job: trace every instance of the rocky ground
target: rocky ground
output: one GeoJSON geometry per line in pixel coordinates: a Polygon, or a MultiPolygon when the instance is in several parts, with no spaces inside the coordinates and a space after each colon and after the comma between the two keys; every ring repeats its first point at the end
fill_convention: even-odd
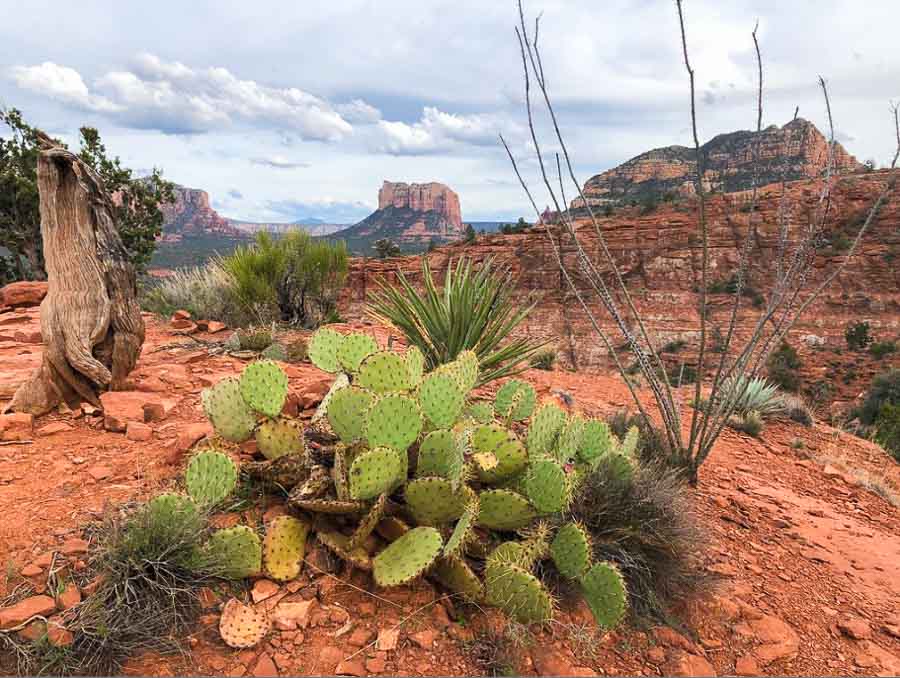
{"type": "MultiPolygon", "coordinates": [[[[710,675],[800,674],[897,675],[900,669],[900,509],[872,488],[890,483],[900,487],[900,467],[875,446],[820,423],[812,430],[793,423],[769,424],[759,440],[727,430],[703,470],[695,495],[698,515],[709,536],[709,550],[697,556],[716,581],[702,597],[685,602],[673,627],[628,625],[601,638],[584,630],[590,615],[585,608],[564,609],[551,629],[540,631],[518,654],[520,672],[541,675],[641,674],[710,675]]],[[[0,629],[9,628],[37,610],[46,615],[77,603],[83,592],[46,590],[47,571],[68,559],[74,569],[83,568],[90,535],[82,527],[101,516],[105,506],[145,498],[178,481],[191,447],[210,432],[198,403],[201,389],[244,366],[236,357],[210,354],[205,345],[148,316],[148,336],[131,391],[105,396],[103,413],[89,407],[36,419],[14,415],[0,416],[0,563],[0,600],[25,583],[33,595],[18,607],[0,609],[0,629]]],[[[411,589],[376,591],[366,577],[334,569],[321,550],[313,548],[300,578],[284,587],[259,579],[250,588],[252,599],[272,616],[274,631],[254,650],[233,651],[223,645],[216,631],[219,597],[213,590],[204,596],[205,613],[190,639],[190,657],[135,657],[128,670],[136,674],[200,673],[231,676],[293,674],[405,674],[436,675],[479,673],[467,643],[483,625],[501,623],[493,612],[466,616],[440,591],[425,583],[411,589]]],[[[0,312],[0,405],[41,358],[37,308],[0,312]]],[[[628,393],[617,380],[594,375],[532,371],[525,375],[545,397],[565,392],[588,414],[615,412],[628,404],[628,393]]],[[[293,393],[291,403],[301,416],[310,413],[331,380],[309,364],[287,366],[293,393]]],[[[272,519],[282,509],[275,503],[249,512],[222,514],[220,522],[272,519]]],[[[198,332],[196,339],[213,340],[224,336],[198,332]]]]}

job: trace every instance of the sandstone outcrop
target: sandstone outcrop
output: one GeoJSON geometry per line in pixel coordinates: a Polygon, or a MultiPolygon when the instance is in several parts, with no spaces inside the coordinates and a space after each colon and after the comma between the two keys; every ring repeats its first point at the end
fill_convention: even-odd
{"type": "MultiPolygon", "coordinates": [[[[772,125],[761,132],[758,163],[755,158],[756,132],[739,131],[716,136],[701,147],[704,163],[704,189],[713,192],[736,192],[751,189],[756,169],[757,186],[781,181],[782,176],[788,181],[820,177],[825,169],[828,156],[828,140],[814,125],[800,117],[780,127],[772,125]]],[[[648,151],[614,168],[593,177],[586,182],[583,193],[591,205],[599,205],[655,201],[666,197],[694,195],[693,179],[696,168],[694,149],[683,146],[669,146],[648,151]]],[[[864,167],[839,144],[836,144],[834,169],[839,173],[859,171],[864,167]]],[[[585,205],[579,196],[570,203],[573,210],[585,205]]]]}
{"type": "Polygon", "coordinates": [[[163,242],[178,242],[184,237],[194,237],[202,235],[216,235],[231,238],[246,238],[247,234],[236,227],[227,219],[221,216],[210,204],[209,195],[206,191],[175,185],[175,201],[160,206],[164,216],[163,232],[160,238],[163,242]]]}
{"type": "Polygon", "coordinates": [[[382,187],[379,191],[379,210],[392,206],[399,208],[407,208],[419,212],[426,212],[433,211],[439,213],[448,227],[459,231],[462,227],[462,222],[459,198],[457,194],[444,184],[432,182],[422,184],[384,181],[382,187]]]}

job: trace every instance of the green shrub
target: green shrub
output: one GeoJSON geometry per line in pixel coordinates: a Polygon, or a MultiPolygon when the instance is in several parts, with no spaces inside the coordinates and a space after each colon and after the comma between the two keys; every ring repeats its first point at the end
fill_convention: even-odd
{"type": "Polygon", "coordinates": [[[670,383],[675,386],[681,386],[695,383],[697,379],[697,371],[695,366],[687,363],[684,363],[672,366],[668,369],[668,378],[670,383]]]}
{"type": "Polygon", "coordinates": [[[896,461],[900,462],[900,405],[893,405],[889,403],[884,403],[881,407],[875,423],[876,429],[876,441],[887,451],[893,456],[896,461]]]}
{"type": "Polygon", "coordinates": [[[873,340],[870,334],[870,324],[866,321],[859,321],[848,326],[845,331],[845,339],[849,349],[855,351],[863,351],[873,340]]]}
{"type": "Polygon", "coordinates": [[[682,339],[675,339],[677,340],[672,340],[663,345],[660,350],[663,353],[674,353],[678,352],[687,345],[686,341],[682,339]]]}
{"type": "Polygon", "coordinates": [[[879,341],[872,343],[869,347],[869,352],[874,358],[881,359],[888,355],[897,352],[897,345],[895,341],[879,341]]]}
{"type": "Polygon", "coordinates": [[[743,415],[732,414],[727,421],[729,427],[746,433],[754,437],[758,437],[764,427],[764,421],[761,415],[755,411],[750,411],[743,415]]]}
{"type": "Polygon", "coordinates": [[[783,341],[777,350],[770,355],[767,361],[768,378],[782,389],[792,392],[798,392],[800,385],[800,379],[798,371],[802,365],[796,350],[787,343],[783,341]]]}
{"type": "Polygon", "coordinates": [[[557,359],[557,351],[549,350],[547,351],[542,351],[531,358],[529,362],[532,368],[548,371],[552,371],[557,359]]]}
{"type": "MultiPolygon", "coordinates": [[[[736,294],[738,287],[738,273],[733,273],[728,279],[719,279],[708,284],[708,292],[712,294],[736,294]]],[[[741,288],[741,295],[749,299],[754,307],[760,308],[765,304],[765,298],[761,293],[750,285],[749,281],[745,279],[741,288]]]]}
{"type": "Polygon", "coordinates": [[[392,240],[386,238],[382,238],[377,240],[373,243],[373,247],[380,259],[386,259],[400,256],[401,250],[399,246],[392,240]]]}
{"type": "Polygon", "coordinates": [[[889,404],[895,406],[900,405],[900,369],[892,369],[875,377],[858,414],[861,423],[868,425],[874,424],[884,404],[889,404]]]}
{"type": "Polygon", "coordinates": [[[236,333],[238,342],[241,350],[262,351],[271,345],[275,339],[273,333],[270,328],[258,327],[252,327],[247,329],[239,329],[236,333]]]}
{"type": "Polygon", "coordinates": [[[378,319],[397,328],[409,344],[418,347],[425,356],[427,369],[431,369],[454,360],[463,350],[474,350],[480,362],[479,385],[520,372],[523,364],[539,352],[544,345],[527,339],[510,339],[510,334],[531,312],[536,303],[523,305],[511,281],[509,270],[498,270],[490,259],[477,270],[469,260],[462,258],[454,265],[448,265],[442,289],[438,288],[426,259],[422,263],[422,293],[415,288],[402,272],[398,272],[399,285],[395,287],[384,280],[378,281],[379,290],[370,296],[370,311],[378,319]]]}
{"type": "MultiPolygon", "coordinates": [[[[584,526],[590,535],[596,557],[616,563],[626,580],[631,607],[639,616],[666,619],[671,608],[701,587],[704,577],[694,562],[706,544],[684,484],[678,472],[655,463],[640,464],[638,470],[628,478],[618,472],[610,459],[601,461],[579,486],[571,506],[572,517],[584,526]]],[[[619,424],[626,422],[628,418],[620,418],[619,424]]]]}

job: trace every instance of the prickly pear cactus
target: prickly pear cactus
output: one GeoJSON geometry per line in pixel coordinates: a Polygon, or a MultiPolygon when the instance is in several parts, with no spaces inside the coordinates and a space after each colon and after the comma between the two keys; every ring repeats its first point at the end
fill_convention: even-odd
{"type": "Polygon", "coordinates": [[[334,431],[344,443],[350,444],[363,439],[365,431],[366,415],[373,402],[373,397],[371,393],[355,386],[351,386],[337,391],[333,394],[327,408],[327,415],[329,423],[334,431]]]}
{"type": "Polygon", "coordinates": [[[406,451],[418,437],[422,429],[423,423],[421,412],[415,400],[407,396],[395,394],[389,394],[378,398],[368,411],[366,417],[365,434],[370,447],[391,447],[399,451],[406,451]]]}
{"type": "Polygon", "coordinates": [[[495,398],[495,410],[498,416],[513,421],[522,421],[531,416],[534,411],[536,400],[536,392],[530,384],[517,379],[510,379],[498,391],[495,398]]]}
{"type": "Polygon", "coordinates": [[[407,391],[413,388],[413,383],[407,363],[403,357],[388,351],[382,351],[370,355],[362,361],[359,368],[356,383],[360,386],[376,393],[390,393],[407,391]]]}
{"type": "Polygon", "coordinates": [[[639,430],[637,426],[632,426],[628,430],[624,439],[619,447],[618,452],[628,457],[633,457],[636,451],[639,438],[639,430]]]}
{"type": "Polygon", "coordinates": [[[480,602],[484,596],[484,587],[481,581],[464,559],[455,557],[444,557],[439,559],[434,568],[434,575],[443,586],[461,596],[464,601],[476,603],[480,602]]]}
{"type": "Polygon", "coordinates": [[[343,337],[337,352],[338,361],[343,369],[349,372],[356,372],[359,368],[362,361],[370,355],[378,351],[378,346],[374,339],[368,335],[360,333],[352,333],[343,337]]]}
{"type": "Polygon", "coordinates": [[[242,579],[259,573],[261,569],[261,546],[259,538],[255,531],[246,526],[238,526],[230,528],[221,529],[214,532],[204,547],[205,553],[211,569],[214,573],[225,578],[234,579],[242,579]]]}
{"type": "Polygon", "coordinates": [[[236,599],[232,598],[224,606],[219,622],[219,631],[224,642],[230,647],[237,649],[245,649],[254,647],[259,644],[268,632],[270,627],[267,616],[253,607],[242,603],[236,599]]]}
{"type": "Polygon", "coordinates": [[[537,455],[550,452],[555,444],[558,436],[566,422],[566,414],[562,409],[551,403],[547,403],[537,410],[530,423],[527,439],[527,447],[530,455],[537,455]]]}
{"type": "Polygon", "coordinates": [[[564,576],[570,579],[577,580],[587,571],[591,563],[591,546],[589,536],[584,528],[575,523],[567,523],[559,529],[550,546],[550,553],[557,570],[564,576]]]}
{"type": "Polygon", "coordinates": [[[585,419],[579,415],[575,415],[570,417],[560,432],[557,441],[554,455],[559,462],[564,464],[575,460],[579,449],[582,445],[586,423],[585,419]]]}
{"type": "Polygon", "coordinates": [[[265,359],[276,361],[286,362],[288,358],[287,348],[283,344],[276,342],[264,349],[261,353],[261,357],[265,359]]]}
{"type": "Polygon", "coordinates": [[[405,497],[407,506],[413,516],[420,525],[439,525],[449,523],[460,518],[466,508],[475,498],[474,491],[464,484],[455,489],[452,481],[437,477],[424,477],[410,481],[406,486],[405,497]]]}
{"type": "Polygon", "coordinates": [[[425,364],[425,358],[420,349],[413,345],[408,348],[404,356],[404,360],[406,364],[413,387],[417,386],[422,381],[425,364]]]}
{"type": "Polygon", "coordinates": [[[598,420],[590,420],[585,425],[580,445],[577,454],[580,461],[590,464],[593,464],[598,459],[611,451],[612,443],[611,433],[609,427],[605,422],[598,420]]]}
{"type": "Polygon", "coordinates": [[[447,374],[431,373],[425,377],[419,387],[418,400],[423,413],[430,423],[437,428],[447,428],[453,425],[461,415],[465,401],[465,394],[456,381],[447,374]]]}
{"type": "Polygon", "coordinates": [[[436,529],[429,527],[416,527],[392,543],[373,559],[373,572],[376,583],[383,587],[391,587],[403,585],[419,577],[435,563],[443,547],[443,542],[440,534],[436,529]]]}
{"type": "Polygon", "coordinates": [[[147,518],[151,529],[158,525],[160,529],[176,524],[182,525],[185,532],[189,533],[202,528],[203,524],[203,519],[195,503],[188,497],[180,494],[166,493],[151,499],[147,504],[147,518]]]}
{"type": "Polygon", "coordinates": [[[416,477],[424,477],[433,476],[445,478],[454,481],[458,481],[463,471],[464,459],[463,448],[456,433],[445,429],[430,432],[420,444],[416,472],[416,477]]]}
{"type": "Polygon", "coordinates": [[[627,595],[623,578],[615,566],[608,563],[596,563],[579,579],[582,593],[598,625],[606,629],[612,628],[620,622],[627,610],[627,595]]]}
{"type": "Polygon", "coordinates": [[[522,444],[513,433],[497,425],[481,425],[473,431],[471,442],[472,449],[475,454],[487,456],[476,456],[475,470],[480,480],[485,483],[495,483],[515,475],[525,469],[527,462],[527,452],[522,444]],[[485,465],[481,460],[486,458],[496,462],[485,465]]]}
{"type": "Polygon", "coordinates": [[[525,482],[525,487],[528,499],[537,510],[544,514],[550,514],[562,511],[568,504],[570,497],[570,489],[565,470],[559,463],[550,459],[540,459],[531,463],[526,471],[525,482]]]}
{"type": "Polygon", "coordinates": [[[188,464],[185,475],[185,481],[189,495],[198,506],[209,508],[222,502],[235,488],[237,481],[237,468],[233,461],[223,453],[216,451],[204,451],[195,455],[188,464]]]}
{"type": "Polygon", "coordinates": [[[244,370],[240,378],[240,387],[241,395],[246,403],[254,410],[269,417],[274,417],[280,414],[283,409],[288,390],[288,380],[286,375],[276,363],[270,360],[259,360],[248,365],[244,370]]]}
{"type": "Polygon", "coordinates": [[[504,531],[510,531],[520,529],[530,524],[537,514],[535,510],[526,498],[514,491],[503,489],[482,491],[479,495],[479,510],[477,522],[480,526],[493,530],[504,531]]]}
{"type": "Polygon", "coordinates": [[[493,406],[488,402],[482,401],[480,402],[473,403],[465,410],[465,416],[481,424],[486,424],[492,422],[495,416],[495,412],[493,406]]]}
{"type": "Polygon", "coordinates": [[[473,493],[468,503],[460,515],[452,532],[445,545],[443,554],[447,557],[463,557],[466,545],[473,539],[475,523],[478,515],[478,497],[473,493]]]}
{"type": "Polygon", "coordinates": [[[265,421],[258,427],[255,436],[259,451],[269,460],[274,460],[286,455],[302,454],[304,450],[303,431],[298,422],[282,417],[265,421]]]}
{"type": "Polygon", "coordinates": [[[228,441],[240,443],[250,439],[256,424],[256,417],[241,395],[239,379],[232,377],[226,377],[212,387],[204,390],[201,394],[201,398],[205,413],[215,429],[216,434],[228,441]]]}
{"type": "Polygon", "coordinates": [[[351,464],[349,472],[349,488],[351,497],[355,500],[365,500],[374,498],[383,493],[389,491],[404,480],[406,471],[405,453],[389,447],[377,447],[358,455],[351,464]]]}
{"type": "Polygon", "coordinates": [[[316,367],[330,373],[338,373],[341,369],[338,353],[343,341],[343,335],[329,328],[321,328],[313,334],[308,345],[308,354],[310,359],[316,367]]]}
{"type": "Polygon", "coordinates": [[[267,575],[277,581],[289,581],[294,579],[299,575],[305,553],[306,540],[309,530],[309,524],[296,518],[288,516],[280,516],[272,521],[267,530],[263,543],[263,549],[265,568],[267,575]]]}
{"type": "Polygon", "coordinates": [[[522,624],[541,624],[549,622],[552,618],[554,605],[549,593],[534,575],[515,565],[503,565],[492,568],[485,581],[486,596],[489,603],[499,607],[522,624]]]}

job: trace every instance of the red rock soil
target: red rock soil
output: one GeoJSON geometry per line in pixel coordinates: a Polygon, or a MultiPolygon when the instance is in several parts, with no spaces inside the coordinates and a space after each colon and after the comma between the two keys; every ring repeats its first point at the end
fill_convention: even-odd
{"type": "MultiPolygon", "coordinates": [[[[759,440],[727,430],[702,471],[695,503],[711,547],[697,559],[719,582],[697,600],[684,601],[679,629],[625,627],[603,637],[583,637],[571,630],[590,618],[583,607],[563,610],[551,630],[538,632],[532,646],[521,651],[519,670],[529,674],[766,675],[806,674],[891,675],[900,673],[900,509],[861,485],[853,474],[862,471],[900,485],[900,467],[875,446],[822,424],[808,430],[794,423],[770,423],[759,440]]],[[[139,395],[125,396],[108,425],[142,416],[140,404],[149,403],[145,426],[132,425],[128,434],[106,431],[101,414],[51,414],[30,424],[8,419],[0,454],[0,555],[8,574],[0,579],[0,599],[26,579],[41,593],[52,551],[83,567],[82,526],[100,516],[105,504],[145,498],[174,483],[182,471],[188,447],[207,432],[199,402],[200,389],[243,368],[239,359],[213,355],[162,323],[148,318],[148,337],[134,380],[139,395]],[[9,440],[26,436],[30,445],[9,440]]],[[[207,612],[190,638],[190,658],[137,657],[127,671],[158,675],[197,673],[235,676],[289,674],[470,674],[480,672],[464,645],[481,623],[499,623],[496,614],[470,616],[466,623],[451,621],[456,612],[443,593],[424,583],[410,589],[378,591],[360,574],[320,574],[326,560],[313,548],[301,578],[282,588],[263,579],[255,583],[251,593],[274,616],[275,628],[258,648],[242,651],[228,650],[217,637],[217,596],[209,595],[207,612]]],[[[37,309],[0,314],[0,400],[40,359],[37,309]]],[[[531,371],[526,375],[545,397],[565,391],[589,414],[608,414],[628,405],[628,393],[617,379],[594,375],[531,371]]],[[[309,413],[329,379],[311,365],[287,366],[298,410],[309,413]]],[[[258,519],[258,515],[228,514],[222,520],[258,519]]],[[[278,514],[277,506],[262,517],[278,514]]]]}

